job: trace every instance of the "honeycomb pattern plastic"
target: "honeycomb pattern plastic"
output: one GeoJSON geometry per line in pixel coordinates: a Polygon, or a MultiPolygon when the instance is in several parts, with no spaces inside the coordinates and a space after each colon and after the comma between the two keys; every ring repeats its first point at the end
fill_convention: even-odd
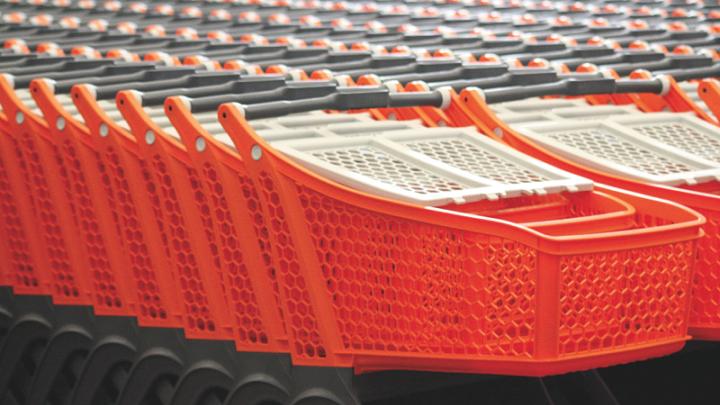
{"type": "Polygon", "coordinates": [[[48,260],[51,274],[51,282],[54,296],[63,303],[84,303],[85,301],[81,295],[76,277],[69,256],[55,207],[51,199],[49,188],[38,150],[38,144],[35,137],[23,131],[18,131],[17,135],[19,139],[13,138],[17,155],[17,161],[21,162],[22,174],[26,189],[30,191],[31,203],[43,233],[43,237],[47,247],[48,260]]]}
{"type": "Polygon", "coordinates": [[[277,270],[282,280],[282,286],[289,322],[289,332],[293,338],[294,346],[290,348],[294,355],[302,359],[315,359],[327,357],[325,345],[320,336],[317,319],[312,304],[311,298],[300,269],[300,265],[287,221],[285,210],[280,201],[281,201],[276,185],[271,175],[263,171],[260,175],[261,188],[268,215],[267,222],[273,235],[271,239],[276,241],[274,255],[278,266],[277,270]]]}
{"type": "Polygon", "coordinates": [[[100,230],[96,213],[94,209],[90,192],[88,188],[83,169],[77,155],[78,153],[74,144],[67,140],[62,143],[63,159],[58,159],[58,163],[62,164],[61,171],[66,172],[63,177],[67,179],[66,198],[76,216],[76,226],[80,231],[85,242],[88,263],[92,269],[91,276],[94,286],[93,290],[95,306],[106,313],[116,313],[124,314],[125,303],[118,289],[118,284],[109,260],[105,242],[100,230]]]}
{"type": "Polygon", "coordinates": [[[684,309],[688,299],[689,275],[692,270],[690,263],[694,253],[691,243],[678,243],[673,245],[626,251],[567,256],[561,259],[560,324],[559,335],[561,356],[567,356],[582,352],[605,350],[612,347],[636,344],[646,341],[661,340],[681,333],[686,321],[684,309]],[[632,275],[627,273],[628,268],[634,268],[632,275]],[[592,267],[586,267],[588,263],[592,263],[592,267]]]}
{"type": "MultiPolygon", "coordinates": [[[[160,286],[156,274],[158,264],[154,263],[149,252],[149,247],[141,227],[140,218],[136,210],[136,205],[133,200],[126,169],[117,150],[111,146],[105,148],[104,152],[96,157],[97,167],[102,179],[105,195],[112,211],[115,224],[129,258],[133,279],[137,293],[138,318],[141,325],[159,326],[171,322],[171,314],[168,313],[169,303],[163,301],[160,292],[160,286]]],[[[138,163],[137,158],[128,155],[127,159],[131,159],[138,163]]]]}
{"type": "Polygon", "coordinates": [[[192,333],[213,333],[219,328],[209,307],[208,296],[199,273],[196,256],[189,241],[188,230],[185,224],[175,188],[168,172],[167,163],[156,154],[148,164],[142,164],[147,190],[151,192],[153,211],[159,228],[163,234],[163,239],[167,254],[174,262],[179,284],[181,296],[185,307],[186,326],[192,333]]]}
{"type": "Polygon", "coordinates": [[[720,268],[720,211],[699,210],[706,218],[707,222],[704,228],[707,235],[698,242],[698,258],[697,267],[706,271],[695,271],[693,282],[693,304],[691,308],[690,319],[690,325],[707,325],[713,328],[720,328],[720,311],[718,311],[718,302],[720,302],[720,274],[712,270],[720,268]]]}
{"type": "MultiPolygon", "coordinates": [[[[251,179],[244,173],[240,171],[238,178],[240,185],[240,189],[246,202],[244,208],[248,210],[253,219],[252,223],[259,247],[267,276],[272,281],[272,293],[275,300],[282,315],[282,303],[280,289],[278,281],[278,274],[277,259],[273,258],[273,244],[271,240],[271,230],[268,225],[268,219],[262,210],[261,201],[258,191],[254,186],[251,179]]],[[[282,329],[286,331],[285,323],[282,329]]],[[[269,210],[271,214],[275,211],[269,210]]],[[[301,349],[298,346],[296,350],[301,349]]]]}
{"type": "Polygon", "coordinates": [[[568,131],[554,133],[551,137],[576,148],[588,151],[595,155],[600,156],[604,155],[614,161],[652,174],[662,175],[686,172],[694,169],[687,164],[682,162],[675,162],[670,159],[660,156],[647,149],[642,149],[631,143],[623,141],[609,132],[595,129],[580,131],[568,131]]]}
{"type": "Polygon", "coordinates": [[[226,198],[223,186],[214,167],[206,163],[202,171],[198,174],[198,178],[205,182],[210,193],[208,198],[212,200],[212,209],[199,189],[199,182],[192,182],[196,197],[199,203],[209,241],[216,247],[219,262],[217,267],[222,267],[226,272],[225,296],[231,300],[230,305],[236,321],[236,339],[241,344],[268,344],[268,337],[260,313],[255,294],[246,264],[238,240],[243,234],[239,232],[231,218],[229,207],[230,202],[226,198]],[[217,224],[217,236],[207,230],[212,227],[212,222],[217,224]]]}
{"type": "Polygon", "coordinates": [[[0,155],[0,217],[4,229],[3,236],[7,239],[7,243],[10,250],[10,263],[8,263],[11,275],[6,275],[9,282],[21,291],[32,291],[38,288],[40,284],[39,276],[37,272],[36,266],[32,258],[27,237],[21,221],[16,202],[12,194],[5,164],[0,155]]]}
{"type": "Polygon", "coordinates": [[[330,227],[327,232],[313,232],[312,236],[328,290],[334,298],[334,309],[345,349],[402,353],[423,353],[479,356],[483,355],[528,358],[534,354],[535,330],[538,326],[535,298],[538,257],[533,249],[503,238],[423,224],[363,210],[300,187],[300,198],[310,230],[330,227]]]}

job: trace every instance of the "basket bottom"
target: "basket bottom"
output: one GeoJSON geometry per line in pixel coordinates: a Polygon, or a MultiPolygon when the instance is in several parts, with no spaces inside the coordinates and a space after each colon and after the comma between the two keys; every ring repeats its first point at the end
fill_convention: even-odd
{"type": "Polygon", "coordinates": [[[543,360],[473,359],[424,358],[395,356],[391,357],[371,353],[355,354],[355,371],[360,374],[385,370],[419,370],[456,373],[489,374],[534,377],[542,377],[617,365],[665,356],[680,351],[691,337],[690,336],[627,348],[575,356],[568,356],[563,358],[543,360]]]}

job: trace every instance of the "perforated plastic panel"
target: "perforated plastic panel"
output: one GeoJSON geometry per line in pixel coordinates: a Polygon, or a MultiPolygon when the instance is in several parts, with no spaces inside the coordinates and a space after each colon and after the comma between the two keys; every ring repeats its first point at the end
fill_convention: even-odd
{"type": "Polygon", "coordinates": [[[289,331],[295,339],[295,344],[291,349],[298,358],[312,359],[323,358],[327,356],[325,345],[320,336],[318,321],[311,303],[311,298],[300,270],[300,264],[287,221],[287,215],[280,199],[276,185],[271,176],[263,171],[260,175],[262,187],[258,192],[263,195],[263,199],[266,204],[268,218],[258,217],[263,224],[272,235],[270,239],[276,241],[277,245],[275,248],[276,256],[274,260],[277,264],[276,270],[279,278],[283,280],[282,287],[287,304],[289,323],[289,331]]]}
{"type": "MultiPolygon", "coordinates": [[[[620,117],[599,122],[571,120],[561,123],[519,125],[518,130],[535,141],[571,159],[602,170],[655,183],[674,185],[679,184],[693,184],[720,178],[720,169],[714,163],[676,149],[665,146],[627,127],[617,123],[620,117]]],[[[644,114],[641,122],[655,122],[651,114],[644,114]]],[[[634,116],[628,119],[636,120],[634,116]]]]}
{"type": "Polygon", "coordinates": [[[648,116],[633,118],[613,119],[613,122],[626,126],[651,139],[720,164],[720,129],[694,116],[674,113],[656,113],[648,116]]]}
{"type": "Polygon", "coordinates": [[[685,163],[672,160],[656,154],[650,150],[625,141],[611,132],[593,128],[576,131],[559,131],[549,136],[552,138],[558,140],[564,144],[589,152],[599,157],[604,156],[614,161],[652,174],[661,175],[680,173],[690,171],[694,169],[685,163]]]}
{"type": "Polygon", "coordinates": [[[434,140],[427,140],[406,142],[402,144],[413,150],[445,163],[449,164],[479,176],[489,178],[499,182],[512,184],[537,182],[550,180],[542,174],[531,171],[511,161],[502,158],[481,148],[477,145],[464,139],[444,139],[434,140]]]}
{"type": "MultiPolygon", "coordinates": [[[[244,345],[268,344],[268,336],[260,314],[260,310],[241,246],[237,239],[244,235],[238,229],[232,219],[229,208],[230,202],[226,197],[223,185],[215,168],[206,162],[203,168],[198,174],[207,185],[212,195],[200,202],[203,215],[203,222],[216,221],[218,231],[216,235],[209,235],[208,239],[212,239],[218,251],[218,257],[225,271],[224,283],[225,293],[229,301],[231,311],[235,317],[236,324],[235,331],[237,341],[244,345]]],[[[191,182],[197,199],[203,194],[200,190],[200,182],[191,182]]],[[[212,226],[205,223],[206,230],[212,226]]]]}
{"type": "Polygon", "coordinates": [[[98,309],[105,311],[121,311],[126,306],[117,287],[118,283],[111,265],[105,241],[101,232],[97,215],[94,208],[86,177],[78,157],[78,152],[72,142],[66,141],[62,144],[63,159],[57,159],[58,163],[64,162],[62,171],[67,172],[67,187],[66,192],[67,200],[71,205],[72,211],[76,216],[76,223],[86,245],[86,253],[92,268],[91,276],[93,284],[94,303],[98,309]]]}
{"type": "Polygon", "coordinates": [[[581,352],[601,350],[620,345],[636,344],[644,341],[661,339],[681,334],[686,321],[684,309],[688,298],[690,265],[693,254],[691,243],[683,242],[667,246],[630,250],[566,256],[560,260],[560,305],[559,352],[562,357],[581,352]],[[593,263],[593,267],[586,267],[588,263],[593,263]]]}
{"type": "Polygon", "coordinates": [[[308,226],[312,229],[329,229],[329,232],[314,232],[310,234],[317,251],[328,291],[333,297],[333,306],[344,346],[348,350],[370,350],[388,353],[417,353],[509,356],[527,358],[534,354],[536,330],[541,324],[537,308],[538,255],[536,250],[509,239],[448,228],[429,226],[423,223],[365,210],[300,186],[299,193],[308,226]]]}
{"type": "Polygon", "coordinates": [[[97,169],[101,177],[107,200],[113,213],[113,217],[118,234],[125,236],[119,240],[123,243],[128,257],[137,293],[138,319],[141,325],[155,325],[167,323],[172,315],[168,313],[168,303],[163,301],[160,291],[160,284],[155,271],[159,264],[154,262],[148,250],[148,244],[141,227],[141,223],[128,182],[128,174],[118,153],[114,148],[106,148],[104,156],[96,155],[97,169]]]}
{"type": "Polygon", "coordinates": [[[378,148],[371,146],[352,147],[332,149],[312,152],[312,156],[329,163],[394,186],[421,194],[427,194],[466,189],[471,186],[467,184],[462,184],[446,177],[431,173],[419,166],[404,161],[378,148]]]}
{"type": "Polygon", "coordinates": [[[496,142],[480,136],[471,128],[424,128],[419,130],[390,131],[377,136],[356,137],[341,139],[306,139],[273,143],[278,149],[304,164],[344,184],[373,193],[402,199],[421,204],[438,205],[529,194],[546,194],[551,192],[584,190],[592,187],[591,182],[569,174],[534,160],[496,142]]]}
{"type": "Polygon", "coordinates": [[[63,236],[56,208],[50,197],[50,189],[42,162],[38,153],[38,143],[32,135],[20,131],[15,146],[18,160],[26,163],[21,166],[23,170],[23,179],[32,199],[31,201],[38,219],[38,225],[42,230],[47,249],[54,297],[64,303],[83,302],[78,284],[79,280],[75,275],[75,270],[71,262],[68,249],[63,236]]]}
{"type": "Polygon", "coordinates": [[[3,233],[7,240],[7,244],[11,248],[13,253],[9,263],[7,264],[13,272],[13,283],[16,288],[38,288],[40,284],[38,271],[30,253],[29,241],[22,223],[16,202],[13,196],[6,170],[5,164],[0,155],[0,210],[2,210],[0,217],[2,221],[3,233]]]}

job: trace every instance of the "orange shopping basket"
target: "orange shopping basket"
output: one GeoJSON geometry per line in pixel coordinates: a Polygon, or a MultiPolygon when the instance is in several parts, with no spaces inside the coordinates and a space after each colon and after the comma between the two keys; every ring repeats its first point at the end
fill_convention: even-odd
{"type": "MultiPolygon", "coordinates": [[[[547,375],[653,357],[679,350],[687,338],[687,312],[696,242],[704,219],[679,205],[595,185],[591,195],[587,180],[547,167],[540,187],[478,185],[469,192],[451,187],[442,199],[424,203],[374,196],[360,186],[353,189],[300,167],[256,136],[245,118],[271,116],[310,109],[392,107],[421,103],[439,105],[447,101],[447,93],[392,94],[381,88],[340,90],[320,99],[221,108],[219,118],[226,136],[207,136],[202,127],[211,125],[198,109],[191,115],[184,99],[168,101],[165,112],[176,130],[156,123],[157,110],[148,115],[131,92],[118,97],[118,108],[126,122],[117,121],[116,111],[96,100],[91,86],[76,86],[70,95],[85,123],[53,102],[49,82],[35,81],[31,87],[46,119],[29,127],[18,121],[3,142],[19,137],[54,145],[53,134],[77,148],[77,160],[66,159],[60,168],[79,164],[86,177],[73,179],[73,189],[87,188],[98,229],[108,234],[118,231],[127,238],[104,238],[106,249],[126,253],[130,270],[113,267],[115,275],[130,275],[126,289],[118,291],[143,326],[182,327],[189,338],[234,340],[239,351],[290,353],[294,364],[353,367],[357,372],[391,369],[407,369],[526,375],[547,375]]],[[[82,193],[66,199],[62,181],[56,181],[45,195],[34,187],[20,188],[26,195],[44,197],[51,209],[72,213],[67,201],[81,201],[82,193]]],[[[91,285],[97,276],[73,265],[65,279],[91,285]]],[[[2,92],[4,111],[30,112],[10,91],[2,92]]],[[[78,228],[70,214],[62,232],[78,228]]]]}
{"type": "Polygon", "coordinates": [[[210,137],[191,116],[185,99],[168,100],[166,111],[194,156],[205,154],[205,162],[223,156],[223,169],[231,182],[251,182],[257,192],[235,209],[251,208],[255,221],[263,221],[263,246],[270,246],[275,265],[282,316],[289,337],[289,349],[296,364],[347,365],[361,372],[388,369],[409,369],[528,375],[550,374],[625,362],[659,355],[679,349],[684,342],[690,279],[694,261],[694,246],[704,220],[694,212],[676,205],[609,188],[601,190],[634,206],[633,226],[620,230],[595,233],[571,233],[561,236],[545,234],[526,226],[444,208],[429,208],[374,196],[337,184],[301,167],[273,149],[256,134],[246,119],[279,115],[305,109],[383,107],[375,98],[369,105],[339,104],[334,95],[320,99],[245,106],[224,105],[218,116],[237,149],[210,137]]]}
{"type": "MultiPolygon", "coordinates": [[[[570,153],[561,153],[562,145],[556,143],[552,148],[523,133],[523,122],[553,119],[557,122],[570,122],[566,119],[584,120],[592,128],[594,108],[578,100],[534,100],[525,103],[521,113],[512,113],[495,100],[509,101],[524,98],[529,94],[540,96],[547,94],[561,95],[569,91],[560,83],[559,87],[539,88],[492,89],[483,91],[473,88],[454,95],[452,107],[444,111],[423,108],[427,113],[446,119],[449,125],[473,125],[489,136],[506,143],[523,152],[558,167],[602,183],[678,202],[699,212],[708,219],[704,228],[706,236],[699,241],[698,250],[699,256],[694,284],[693,301],[690,317],[690,333],[697,338],[714,340],[720,338],[720,309],[715,303],[720,284],[714,274],[720,265],[717,254],[720,244],[720,200],[718,196],[720,184],[714,175],[700,177],[699,181],[661,182],[664,178],[654,177],[636,177],[637,169],[625,172],[595,165],[595,159],[587,156],[580,160],[578,155],[570,153]],[[584,115],[572,117],[558,115],[558,108],[579,102],[584,115]],[[542,112],[541,117],[534,117],[529,105],[542,112]]],[[[682,115],[665,113],[658,115],[649,112],[636,123],[628,121],[628,125],[638,127],[633,131],[648,131],[645,136],[655,140],[649,143],[663,144],[674,139],[680,144],[673,145],[674,155],[691,153],[687,160],[704,160],[706,168],[716,166],[712,159],[693,157],[693,153],[711,152],[715,130],[707,124],[698,124],[697,119],[682,115]],[[661,121],[656,123],[649,123],[654,119],[661,121]]],[[[686,104],[687,98],[671,77],[659,79],[645,81],[644,88],[636,88],[640,95],[631,94],[632,98],[639,99],[645,95],[665,89],[666,93],[662,98],[667,105],[686,104]]],[[[694,170],[689,168],[680,168],[677,178],[682,178],[684,170],[694,170]]],[[[614,111],[616,117],[626,116],[627,112],[614,111]]],[[[598,119],[605,119],[608,114],[598,114],[598,119]]],[[[553,124],[545,124],[553,132],[553,124]]],[[[639,85],[626,81],[627,86],[639,85]]],[[[640,152],[652,155],[655,151],[640,152]]],[[[636,139],[640,134],[630,134],[636,139]]],[[[623,119],[617,118],[621,125],[623,119]]]]}

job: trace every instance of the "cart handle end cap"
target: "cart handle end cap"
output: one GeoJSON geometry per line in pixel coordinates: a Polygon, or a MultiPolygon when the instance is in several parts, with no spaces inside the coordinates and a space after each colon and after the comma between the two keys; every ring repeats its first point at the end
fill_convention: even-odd
{"type": "Polygon", "coordinates": [[[96,85],[84,83],[86,84],[81,84],[79,85],[86,89],[89,94],[91,95],[94,100],[97,99],[97,87],[95,86],[96,85]]]}
{"type": "Polygon", "coordinates": [[[442,104],[440,105],[440,109],[444,110],[448,108],[450,105],[452,101],[452,94],[453,90],[452,87],[448,86],[444,86],[437,89],[437,90],[440,94],[442,98],[442,104]]]}
{"type": "Polygon", "coordinates": [[[352,85],[352,78],[348,75],[343,74],[345,75],[340,75],[332,77],[331,81],[332,80],[340,87],[351,87],[352,85]]]}
{"type": "Polygon", "coordinates": [[[398,86],[400,85],[400,81],[395,80],[384,81],[383,85],[387,88],[390,93],[397,93],[398,91],[398,86]]]}
{"type": "Polygon", "coordinates": [[[137,90],[131,89],[123,92],[128,96],[125,97],[132,97],[138,102],[141,107],[143,103],[143,93],[137,90]]]}
{"type": "Polygon", "coordinates": [[[185,96],[177,96],[173,98],[175,99],[180,103],[190,112],[192,112],[192,104],[190,98],[189,98],[185,96]]]}
{"type": "Polygon", "coordinates": [[[37,80],[44,83],[51,93],[51,94],[55,94],[55,87],[56,81],[52,79],[46,78],[38,78],[37,80]]]}
{"type": "Polygon", "coordinates": [[[670,90],[671,86],[671,77],[667,75],[663,74],[656,76],[656,79],[660,81],[662,87],[661,91],[659,95],[663,96],[667,95],[670,90]]]}
{"type": "Polygon", "coordinates": [[[472,87],[468,87],[463,91],[473,92],[478,95],[481,99],[481,100],[485,101],[486,99],[485,95],[482,89],[479,88],[474,86],[470,86],[472,87]]]}
{"type": "Polygon", "coordinates": [[[228,106],[231,106],[235,108],[240,115],[240,116],[244,118],[246,116],[245,111],[245,105],[235,102],[231,103],[228,103],[228,106]]]}

